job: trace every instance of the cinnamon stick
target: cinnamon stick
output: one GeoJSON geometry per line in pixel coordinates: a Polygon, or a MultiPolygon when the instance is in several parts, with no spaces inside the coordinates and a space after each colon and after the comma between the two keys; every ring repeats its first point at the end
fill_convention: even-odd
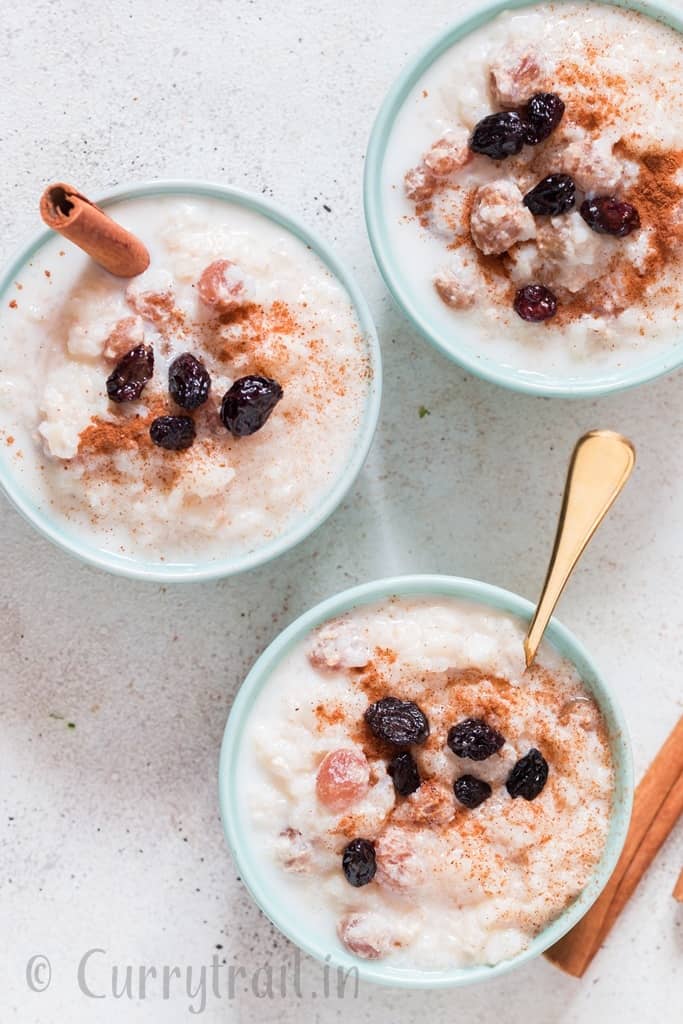
{"type": "Polygon", "coordinates": [[[683,871],[682,869],[673,891],[673,895],[675,899],[679,902],[683,902],[683,871]]]}
{"type": "Polygon", "coordinates": [[[42,195],[40,202],[40,214],[46,225],[59,233],[82,249],[110,273],[120,277],[133,277],[145,271],[150,263],[149,253],[141,241],[110,218],[105,212],[70,185],[60,182],[49,186],[42,195]]]}
{"type": "Polygon", "coordinates": [[[549,960],[568,973],[578,977],[582,976],[603,943],[611,928],[637,886],[639,881],[683,811],[683,716],[658,753],[636,790],[632,817],[624,848],[613,873],[599,898],[577,925],[544,954],[549,960]]]}
{"type": "Polygon", "coordinates": [[[634,856],[624,873],[603,925],[600,943],[604,941],[620,913],[632,895],[643,875],[654,859],[660,848],[683,813],[683,774],[681,774],[662,804],[655,820],[643,839],[634,856]]]}

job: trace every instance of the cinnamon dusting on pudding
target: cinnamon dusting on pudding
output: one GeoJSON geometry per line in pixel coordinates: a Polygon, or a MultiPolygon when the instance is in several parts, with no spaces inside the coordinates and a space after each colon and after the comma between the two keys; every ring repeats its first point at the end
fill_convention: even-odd
{"type": "Polygon", "coordinates": [[[220,317],[216,326],[208,331],[205,337],[205,345],[216,359],[229,364],[236,356],[252,359],[254,373],[272,374],[275,361],[285,365],[280,368],[280,378],[289,361],[288,340],[308,337],[312,324],[299,322],[294,313],[284,302],[279,301],[266,306],[254,303],[248,303],[231,312],[220,317]]]}
{"type": "MultiPolygon", "coordinates": [[[[541,144],[524,146],[520,153],[496,161],[478,150],[473,157],[482,172],[473,174],[469,161],[442,178],[424,172],[425,161],[406,175],[406,194],[414,197],[415,218],[426,231],[436,233],[456,258],[450,270],[447,263],[433,281],[441,300],[456,310],[474,308],[483,301],[511,311],[516,292],[528,285],[542,285],[557,298],[557,313],[544,321],[545,331],[586,318],[590,329],[611,331],[614,320],[627,310],[637,310],[644,322],[653,317],[655,304],[667,299],[675,317],[680,309],[675,271],[683,253],[683,150],[656,145],[637,130],[640,115],[638,67],[633,75],[614,69],[612,42],[584,38],[579,56],[556,61],[550,72],[542,60],[544,86],[562,99],[566,110],[558,125],[541,144]],[[481,242],[471,225],[473,210],[486,189],[516,184],[523,195],[551,174],[571,175],[577,187],[575,210],[555,216],[535,216],[537,237],[510,246],[507,251],[490,251],[487,233],[481,242]],[[617,201],[631,204],[640,216],[640,226],[628,239],[604,234],[591,238],[578,213],[584,198],[615,196],[617,201]],[[443,288],[441,281],[450,274],[461,287],[443,288]]],[[[486,211],[483,227],[491,232],[495,246],[494,217],[499,217],[498,234],[504,238],[514,217],[523,213],[511,200],[507,212],[501,204],[486,211]]],[[[502,57],[505,84],[517,81],[502,57]]],[[[494,111],[512,109],[499,100],[493,88],[494,111]]],[[[665,96],[666,85],[654,84],[655,94],[665,96]]],[[[531,51],[524,59],[535,67],[531,51]]]]}
{"type": "Polygon", "coordinates": [[[160,396],[147,403],[144,412],[137,412],[131,415],[121,413],[110,419],[95,416],[89,426],[80,434],[78,456],[110,456],[122,451],[153,452],[154,448],[149,435],[149,427],[156,417],[166,414],[168,410],[167,403],[160,396]]]}
{"type": "MultiPolygon", "coordinates": [[[[248,372],[276,378],[286,387],[292,377],[302,371],[292,361],[291,340],[298,338],[322,373],[318,376],[311,375],[308,405],[294,409],[283,408],[280,414],[294,421],[324,412],[331,392],[343,398],[349,385],[349,375],[355,368],[348,362],[328,363],[322,341],[310,335],[312,325],[299,323],[292,309],[280,300],[268,306],[248,303],[208,324],[200,321],[194,324],[178,313],[189,348],[199,349],[200,345],[186,336],[196,332],[201,338],[201,345],[230,370],[234,379],[248,372]],[[229,343],[221,329],[227,325],[234,329],[229,343]]],[[[145,391],[140,400],[141,410],[132,415],[126,410],[112,408],[110,417],[96,417],[80,435],[78,456],[113,456],[122,451],[135,451],[143,458],[159,454],[149,438],[149,427],[156,417],[172,414],[174,404],[159,393],[150,398],[145,391]]],[[[205,452],[217,454],[222,447],[226,451],[234,443],[219,421],[211,405],[196,413],[196,418],[205,452]]],[[[152,305],[174,315],[175,306],[172,297],[168,301],[161,296],[152,305]]],[[[170,330],[169,321],[163,319],[164,329],[170,330]]],[[[218,402],[220,396],[213,395],[212,403],[218,402]]],[[[139,304],[136,308],[150,308],[139,304]]]]}
{"type": "MultiPolygon", "coordinates": [[[[538,718],[533,739],[551,766],[547,789],[549,796],[543,801],[508,801],[496,811],[516,825],[544,820],[552,824],[553,814],[567,811],[562,779],[586,771],[580,756],[571,744],[557,738],[557,723],[567,729],[576,718],[577,727],[593,730],[604,749],[608,744],[606,725],[594,701],[586,694],[568,703],[551,672],[538,663],[529,669],[522,685],[473,667],[433,673],[433,683],[427,674],[420,677],[418,702],[430,720],[430,734],[425,743],[410,747],[420,769],[421,783],[419,790],[394,804],[382,821],[382,830],[396,825],[409,832],[427,827],[456,846],[464,838],[495,846],[496,823],[473,813],[455,802],[450,784],[458,772],[453,765],[445,775],[432,767],[432,757],[445,750],[449,726],[468,718],[481,718],[511,740],[529,702],[527,687],[534,681],[534,701],[551,713],[538,718]]],[[[337,704],[317,704],[315,712],[321,734],[330,726],[342,726],[350,741],[362,750],[370,765],[378,761],[388,763],[397,749],[373,735],[364,720],[337,704]]],[[[393,649],[377,647],[374,661],[360,669],[347,669],[349,684],[361,690],[369,704],[397,691],[403,694],[412,692],[409,667],[402,682],[388,676],[381,666],[396,666],[398,655],[393,649]]],[[[332,832],[350,840],[367,826],[363,816],[350,813],[340,819],[332,832]]],[[[502,861],[493,868],[485,861],[477,864],[478,880],[489,895],[495,892],[494,878],[506,872],[502,861]]],[[[584,833],[584,848],[575,852],[588,865],[592,863],[594,846],[603,834],[603,822],[595,822],[594,834],[584,833]]],[[[504,750],[485,761],[489,769],[498,760],[504,765],[504,750]]],[[[535,842],[536,846],[552,841],[552,830],[535,842]]],[[[482,763],[468,762],[475,775],[482,763]]]]}
{"type": "MultiPolygon", "coordinates": [[[[344,924],[352,912],[377,957],[405,947],[410,964],[436,969],[445,963],[493,963],[516,954],[584,888],[602,853],[608,831],[614,775],[601,712],[570,663],[546,649],[530,673],[524,671],[522,624],[504,614],[447,598],[394,598],[369,606],[361,606],[321,625],[277,666],[255,710],[249,745],[256,750],[243,775],[254,811],[255,849],[271,850],[273,838],[293,827],[318,854],[306,877],[281,878],[299,907],[315,901],[316,910],[338,923],[341,943],[358,953],[356,931],[351,942],[344,924]],[[345,799],[357,776],[363,789],[345,799]],[[341,771],[343,764],[358,765],[358,773],[341,771]],[[333,762],[341,767],[333,777],[327,767],[333,762]]],[[[292,845],[278,841],[277,862],[289,860],[292,845]]]]}
{"type": "Polygon", "coordinates": [[[157,417],[169,414],[168,403],[161,394],[149,396],[143,410],[131,414],[113,413],[112,418],[94,417],[89,425],[80,435],[77,459],[81,464],[84,477],[93,481],[100,480],[125,486],[126,475],[120,467],[120,457],[124,454],[135,459],[139,466],[139,471],[146,487],[155,489],[160,493],[168,493],[176,484],[185,467],[190,464],[190,448],[183,451],[161,453],[151,440],[150,429],[152,423],[157,417]]]}
{"type": "MultiPolygon", "coordinates": [[[[22,430],[30,437],[37,487],[60,519],[78,527],[95,546],[145,559],[180,559],[183,563],[237,557],[254,551],[323,501],[346,465],[366,409],[369,352],[355,309],[343,285],[311,249],[264,216],[221,199],[172,195],[130,203],[130,220],[153,245],[153,266],[130,282],[105,275],[90,264],[81,268],[69,252],[59,263],[59,281],[55,277],[56,246],[22,272],[21,297],[31,292],[31,303],[4,310],[12,341],[3,351],[2,378],[22,384],[2,407],[4,435],[22,430]],[[283,391],[276,409],[248,435],[235,436],[226,417],[219,419],[224,397],[238,381],[265,376],[283,391]],[[206,302],[198,289],[200,277],[217,257],[229,257],[243,285],[236,313],[206,302]],[[203,367],[208,383],[203,399],[177,389],[172,363],[185,356],[203,367]],[[141,346],[154,353],[154,370],[143,381],[142,362],[126,358],[141,346]],[[23,399],[29,385],[35,400],[23,399]],[[50,266],[52,287],[43,273],[50,266]]],[[[241,383],[234,393],[252,411],[258,403],[241,383]]]]}

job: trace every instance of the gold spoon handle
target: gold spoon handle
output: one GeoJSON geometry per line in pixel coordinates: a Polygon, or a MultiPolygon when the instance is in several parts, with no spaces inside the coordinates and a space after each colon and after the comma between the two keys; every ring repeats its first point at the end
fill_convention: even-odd
{"type": "Polygon", "coordinates": [[[579,440],[571,458],[555,542],[543,590],[524,642],[527,667],[531,665],[543,635],[565,585],[585,548],[627,481],[635,464],[635,450],[630,441],[613,431],[592,431],[579,440]]]}

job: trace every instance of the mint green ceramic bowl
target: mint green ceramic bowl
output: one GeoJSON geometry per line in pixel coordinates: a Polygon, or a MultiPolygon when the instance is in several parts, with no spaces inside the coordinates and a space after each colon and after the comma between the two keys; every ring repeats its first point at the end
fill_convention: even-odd
{"type": "MultiPolygon", "coordinates": [[[[96,546],[55,519],[46,508],[40,507],[18,482],[8,458],[0,452],[0,486],[19,512],[42,534],[62,549],[96,567],[130,578],[164,582],[179,581],[201,581],[229,576],[267,563],[292,548],[319,527],[339,505],[353,484],[362,467],[371,445],[379,416],[382,380],[381,355],[376,332],[368,306],[352,275],[322,239],[272,202],[237,188],[197,181],[169,180],[117,187],[96,201],[104,207],[119,201],[168,195],[211,197],[254,211],[274,222],[299,239],[319,257],[348,292],[366,340],[372,370],[367,403],[350,459],[321,501],[280,536],[245,554],[236,557],[192,562],[160,562],[128,557],[96,546]]],[[[0,302],[26,263],[55,235],[44,230],[21,250],[10,263],[0,279],[0,302]]]]}
{"type": "MultiPolygon", "coordinates": [[[[392,246],[388,231],[383,170],[386,151],[396,118],[415,85],[436,60],[454,44],[503,12],[540,5],[529,0],[485,0],[439,36],[405,68],[386,96],[375,122],[367,149],[364,184],[364,199],[367,230],[378,266],[393,297],[416,329],[442,353],[478,377],[518,392],[542,396],[570,398],[593,397],[634,387],[667,373],[683,364],[683,335],[673,336],[668,349],[659,348],[657,354],[643,357],[643,362],[590,376],[570,377],[541,373],[531,365],[526,369],[518,369],[487,355],[475,329],[454,323],[452,332],[442,330],[432,322],[392,246]]],[[[640,2],[636,0],[595,0],[610,5],[641,12],[683,33],[682,10],[666,2],[640,2]]]]}
{"type": "Polygon", "coordinates": [[[263,853],[251,839],[241,780],[246,725],[258,696],[283,657],[318,625],[359,605],[370,604],[392,596],[460,598],[518,615],[526,624],[534,608],[529,601],[513,593],[478,581],[454,577],[417,575],[376,581],[347,590],[325,601],[298,618],[275,639],[256,662],[235,698],[224,734],[219,767],[219,801],[226,835],[241,876],[258,905],[277,927],[302,950],[321,961],[344,969],[355,968],[362,979],[390,986],[425,989],[459,986],[493,978],[537,957],[576,924],[598,896],[613,870],[625,840],[632,807],[633,777],[630,747],[624,719],[607,685],[586,650],[564,626],[552,619],[545,640],[572,661],[602,710],[607,726],[616,779],[609,835],[604,853],[583,893],[518,956],[493,966],[480,966],[433,972],[399,969],[378,961],[358,960],[338,945],[331,949],[328,938],[308,929],[284,895],[275,873],[264,870],[263,853]]]}

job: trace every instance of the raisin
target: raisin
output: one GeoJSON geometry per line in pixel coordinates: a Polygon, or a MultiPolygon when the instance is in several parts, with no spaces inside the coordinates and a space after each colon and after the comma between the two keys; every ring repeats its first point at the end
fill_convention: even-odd
{"type": "Polygon", "coordinates": [[[419,707],[412,701],[406,701],[390,696],[381,699],[368,707],[365,713],[365,720],[376,738],[397,746],[424,743],[429,735],[429,725],[426,717],[419,707]]]}
{"type": "Polygon", "coordinates": [[[503,112],[485,116],[475,127],[469,143],[471,151],[486,155],[495,160],[502,160],[509,156],[519,153],[524,143],[524,125],[519,115],[514,112],[503,112]]]}
{"type": "Polygon", "coordinates": [[[523,757],[517,761],[507,778],[506,787],[511,797],[515,798],[520,796],[529,801],[534,799],[542,792],[548,777],[548,765],[538,749],[533,748],[523,757]]]}
{"type": "Polygon", "coordinates": [[[473,809],[477,807],[491,796],[492,792],[491,786],[485,781],[468,774],[465,774],[454,781],[454,792],[456,797],[459,802],[469,809],[473,809]]]}
{"type": "Polygon", "coordinates": [[[223,397],[220,413],[221,419],[226,428],[236,437],[249,436],[262,428],[276,405],[283,396],[283,389],[275,380],[257,375],[248,375],[235,381],[223,397]]]}
{"type": "Polygon", "coordinates": [[[165,449],[176,451],[189,448],[194,442],[196,435],[196,430],[194,422],[190,416],[162,416],[155,419],[150,426],[150,437],[154,444],[165,449]]]}
{"type": "Polygon", "coordinates": [[[181,407],[190,411],[195,410],[205,403],[209,395],[211,384],[210,376],[204,365],[190,353],[184,353],[175,358],[169,366],[168,379],[169,393],[174,402],[181,407]]]}
{"type": "Polygon", "coordinates": [[[414,792],[420,787],[421,781],[417,764],[410,752],[401,752],[394,757],[387,767],[388,773],[392,778],[396,793],[401,796],[407,796],[414,792]]]}
{"type": "Polygon", "coordinates": [[[505,742],[504,737],[498,732],[481,719],[468,718],[450,728],[447,738],[447,746],[459,757],[466,758],[477,761],[485,760],[499,750],[505,742]]]}
{"type": "Polygon", "coordinates": [[[142,344],[132,349],[118,362],[106,383],[108,397],[115,402],[120,403],[138,400],[144,388],[153,375],[154,365],[154,355],[152,347],[142,344]]]}
{"type": "Polygon", "coordinates": [[[558,126],[563,116],[565,109],[565,104],[556,93],[537,93],[531,97],[526,106],[524,117],[524,142],[530,145],[535,145],[547,139],[558,126]]]}
{"type": "Polygon", "coordinates": [[[563,174],[552,174],[542,180],[524,196],[523,203],[535,216],[544,215],[555,216],[565,213],[575,205],[575,183],[569,175],[563,174]]]}
{"type": "Polygon", "coordinates": [[[528,285],[517,291],[514,302],[514,309],[521,318],[530,322],[541,322],[554,316],[557,310],[557,300],[554,294],[547,288],[541,285],[528,285]]]}
{"type": "Polygon", "coordinates": [[[585,200],[580,207],[580,214],[589,227],[596,232],[623,238],[640,227],[641,223],[638,212],[634,206],[626,202],[621,202],[615,197],[597,197],[585,200]]]}
{"type": "Polygon", "coordinates": [[[342,857],[342,867],[347,880],[353,887],[361,887],[371,882],[375,875],[376,869],[375,849],[373,843],[366,839],[356,838],[345,847],[342,857]]]}

